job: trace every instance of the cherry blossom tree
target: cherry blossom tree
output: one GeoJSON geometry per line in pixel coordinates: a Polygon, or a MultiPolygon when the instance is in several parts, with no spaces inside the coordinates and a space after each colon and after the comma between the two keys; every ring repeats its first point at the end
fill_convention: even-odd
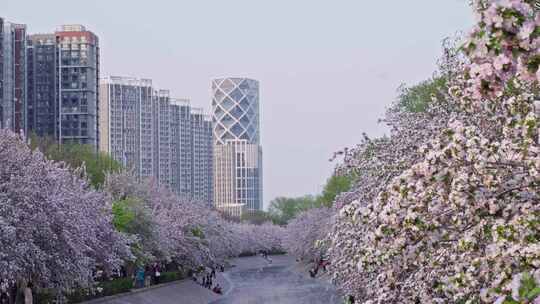
{"type": "Polygon", "coordinates": [[[308,210],[301,213],[295,218],[289,222],[286,228],[286,232],[283,239],[283,244],[287,252],[301,259],[309,261],[318,260],[325,251],[325,246],[323,246],[323,241],[329,232],[332,218],[335,211],[329,208],[322,207],[308,210]]]}
{"type": "MultiPolygon", "coordinates": [[[[75,175],[65,165],[48,160],[38,151],[32,151],[19,136],[7,130],[0,130],[0,281],[32,282],[35,287],[64,291],[77,286],[87,286],[93,282],[93,272],[99,267],[109,272],[121,265],[122,260],[130,257],[126,239],[114,229],[111,220],[111,204],[108,196],[93,189],[85,179],[75,175]]],[[[78,175],[84,176],[84,172],[79,170],[78,175]]]]}
{"type": "Polygon", "coordinates": [[[237,245],[240,250],[239,250],[238,254],[242,253],[245,254],[255,254],[262,250],[269,252],[283,252],[282,240],[284,235],[284,230],[282,227],[268,223],[260,225],[247,224],[243,223],[231,223],[230,226],[232,229],[233,235],[237,240],[237,245]]]}
{"type": "Polygon", "coordinates": [[[6,130],[0,130],[0,249],[0,283],[15,281],[22,284],[31,283],[38,288],[45,288],[63,293],[71,291],[75,288],[90,287],[94,281],[94,274],[98,269],[110,273],[126,263],[138,260],[142,263],[154,260],[174,261],[188,267],[223,263],[224,259],[238,255],[243,252],[255,252],[259,250],[280,251],[283,228],[269,224],[260,225],[234,224],[223,219],[219,213],[204,203],[181,199],[169,190],[158,185],[152,180],[139,181],[129,172],[115,173],[107,177],[103,190],[96,190],[90,184],[83,168],[70,168],[65,163],[49,160],[38,150],[32,151],[20,136],[6,130]]]}
{"type": "Polygon", "coordinates": [[[540,147],[538,143],[538,119],[535,114],[533,102],[538,93],[540,19],[532,1],[516,0],[497,1],[486,0],[473,3],[479,21],[463,47],[468,58],[455,66],[449,96],[444,100],[436,100],[431,107],[450,105],[450,111],[437,121],[417,119],[409,121],[402,115],[396,116],[399,128],[392,128],[391,136],[374,142],[367,140],[355,150],[345,153],[345,167],[358,171],[360,177],[355,189],[338,203],[341,208],[329,238],[334,279],[341,288],[368,303],[526,303],[537,300],[538,273],[534,270],[540,266],[539,245],[540,228],[539,223],[540,147]]]}
{"type": "Polygon", "coordinates": [[[199,237],[192,232],[199,226],[201,218],[205,215],[203,206],[188,200],[181,200],[169,190],[158,185],[151,179],[140,181],[128,171],[108,176],[104,187],[112,196],[116,200],[130,199],[140,201],[144,211],[139,214],[149,217],[144,228],[130,233],[137,239],[136,248],[140,248],[141,263],[153,260],[174,260],[185,264],[198,265],[207,260],[209,255],[207,247],[203,245],[199,237]]]}
{"type": "Polygon", "coordinates": [[[151,179],[139,181],[128,171],[108,176],[104,188],[117,200],[134,199],[142,202],[145,213],[151,218],[146,222],[151,228],[151,232],[141,236],[137,230],[131,233],[136,238],[143,249],[142,257],[146,260],[159,259],[175,261],[183,265],[194,267],[202,265],[209,265],[222,264],[226,258],[237,256],[242,253],[255,253],[260,250],[275,251],[282,251],[281,240],[283,231],[281,227],[269,224],[255,225],[242,223],[237,224],[226,221],[218,212],[205,203],[180,198],[169,190],[158,185],[151,179]]]}

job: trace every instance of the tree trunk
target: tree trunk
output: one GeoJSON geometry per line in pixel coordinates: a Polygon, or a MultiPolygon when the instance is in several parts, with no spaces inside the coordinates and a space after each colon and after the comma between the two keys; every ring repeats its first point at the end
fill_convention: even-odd
{"type": "Polygon", "coordinates": [[[24,290],[24,304],[33,304],[33,299],[32,290],[31,288],[27,286],[24,290]]]}

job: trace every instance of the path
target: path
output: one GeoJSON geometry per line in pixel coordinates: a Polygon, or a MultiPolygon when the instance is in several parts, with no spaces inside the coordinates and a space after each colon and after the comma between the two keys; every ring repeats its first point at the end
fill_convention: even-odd
{"type": "Polygon", "coordinates": [[[224,297],[211,303],[217,304],[325,304],[342,303],[342,299],[331,285],[315,279],[309,278],[294,271],[295,260],[289,256],[272,256],[273,263],[270,264],[260,257],[252,257],[236,259],[232,262],[237,266],[226,272],[225,277],[229,282],[231,287],[224,297]]]}
{"type": "Polygon", "coordinates": [[[177,283],[169,284],[162,286],[156,286],[155,288],[133,292],[123,295],[106,299],[98,299],[91,301],[85,303],[87,304],[153,304],[157,303],[162,304],[195,304],[208,303],[222,297],[199,285],[190,280],[184,280],[177,283]]]}
{"type": "Polygon", "coordinates": [[[272,256],[272,264],[260,257],[248,257],[235,259],[231,262],[236,266],[223,273],[218,273],[218,283],[224,287],[225,295],[219,296],[189,280],[185,280],[177,283],[138,292],[134,292],[113,298],[91,301],[86,304],[151,304],[155,303],[166,304],[202,304],[206,303],[217,304],[342,304],[341,298],[331,285],[323,281],[310,278],[298,271],[299,267],[291,256],[272,256]]]}

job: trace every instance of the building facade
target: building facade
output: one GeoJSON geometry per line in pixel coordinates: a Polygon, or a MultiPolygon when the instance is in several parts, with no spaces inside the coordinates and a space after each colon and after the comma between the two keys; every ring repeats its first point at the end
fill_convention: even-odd
{"type": "Polygon", "coordinates": [[[99,72],[100,68],[99,45],[98,37],[81,25],[63,25],[60,31],[55,32],[58,51],[57,72],[59,83],[59,136],[61,144],[68,142],[91,145],[97,148],[99,140],[99,72]]]}
{"type": "Polygon", "coordinates": [[[27,128],[26,115],[27,90],[26,69],[26,25],[7,22],[1,18],[0,20],[0,83],[0,127],[4,128],[8,128],[16,132],[26,132],[27,128]]]}
{"type": "Polygon", "coordinates": [[[213,192],[214,188],[213,169],[213,155],[212,122],[209,116],[204,114],[202,108],[193,108],[190,117],[192,156],[191,161],[194,165],[192,173],[192,189],[194,196],[205,202],[207,202],[211,205],[213,205],[213,192]]]}
{"type": "Polygon", "coordinates": [[[28,132],[33,132],[40,136],[47,136],[52,137],[60,143],[70,143],[87,144],[98,148],[99,138],[99,81],[100,73],[99,40],[96,35],[81,25],[64,25],[55,33],[30,35],[26,40],[25,52],[27,60],[27,67],[25,75],[27,79],[26,120],[28,127],[28,132]]]}
{"type": "Polygon", "coordinates": [[[47,136],[51,137],[58,138],[58,116],[57,79],[57,71],[56,67],[57,57],[56,36],[52,34],[29,35],[27,45],[27,117],[28,129],[41,137],[47,136]]]}
{"type": "Polygon", "coordinates": [[[154,144],[153,139],[154,135],[152,131],[153,126],[152,105],[153,101],[152,80],[121,77],[110,77],[103,80],[100,86],[99,124],[101,128],[99,146],[100,150],[108,153],[127,168],[132,169],[139,177],[153,177],[153,151],[154,144]]]}
{"type": "Polygon", "coordinates": [[[172,99],[170,106],[171,123],[170,126],[171,144],[170,148],[171,158],[170,166],[171,174],[171,188],[176,189],[176,193],[183,198],[191,198],[194,194],[192,185],[193,179],[193,172],[195,165],[192,160],[193,156],[191,122],[191,106],[189,100],[185,99],[172,99]]]}
{"type": "Polygon", "coordinates": [[[153,112],[154,148],[154,176],[156,176],[160,184],[165,185],[171,185],[171,169],[170,171],[171,155],[170,151],[171,145],[171,140],[170,127],[171,123],[170,106],[170,92],[167,90],[159,90],[154,93],[153,108],[153,112]]]}
{"type": "Polygon", "coordinates": [[[214,147],[214,203],[217,209],[232,216],[241,216],[243,212],[250,212],[262,210],[262,149],[260,142],[259,84],[256,80],[245,78],[219,78],[213,80],[212,85],[213,98],[212,103],[213,137],[214,147]]]}
{"type": "Polygon", "coordinates": [[[160,184],[168,187],[182,198],[212,203],[213,176],[212,165],[212,122],[200,109],[192,109],[189,100],[171,98],[167,90],[155,90],[151,80],[122,77],[107,77],[102,80],[100,87],[100,150],[109,153],[115,159],[131,170],[140,178],[153,178],[160,184]]]}

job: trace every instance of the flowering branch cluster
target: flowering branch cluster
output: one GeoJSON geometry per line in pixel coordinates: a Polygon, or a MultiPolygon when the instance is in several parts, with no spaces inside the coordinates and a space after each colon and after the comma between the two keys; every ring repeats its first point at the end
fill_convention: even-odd
{"type": "Polygon", "coordinates": [[[112,223],[111,205],[106,194],[93,190],[85,179],[78,178],[65,165],[46,160],[41,152],[32,152],[18,136],[6,130],[0,130],[0,281],[33,282],[36,287],[64,290],[76,286],[87,286],[93,282],[93,270],[98,266],[107,271],[111,271],[121,265],[122,261],[131,257],[126,239],[113,228],[112,223]]]}
{"type": "Polygon", "coordinates": [[[533,101],[538,94],[540,17],[528,0],[480,0],[473,3],[479,21],[464,46],[466,59],[444,66],[450,93],[431,101],[425,113],[410,113],[396,106],[389,108],[385,121],[391,128],[390,136],[378,139],[367,138],[355,148],[344,151],[344,164],[339,170],[353,170],[359,178],[352,191],[338,198],[335,205],[339,209],[327,238],[334,281],[345,291],[366,303],[539,303],[540,233],[540,146],[538,142],[538,122],[533,101]]]}
{"type": "Polygon", "coordinates": [[[481,101],[485,96],[492,99],[501,97],[513,79],[529,82],[537,80],[540,75],[538,68],[540,61],[540,31],[538,27],[540,20],[532,1],[514,0],[495,1],[491,0],[475,0],[473,4],[476,12],[477,24],[473,29],[464,47],[470,61],[464,74],[469,86],[461,92],[468,101],[473,102],[481,101]]]}
{"type": "Polygon", "coordinates": [[[283,239],[283,245],[288,253],[292,254],[301,259],[310,261],[319,259],[324,253],[325,249],[322,242],[328,233],[333,214],[333,210],[324,207],[322,208],[316,208],[305,211],[301,213],[295,218],[289,222],[286,228],[286,233],[283,239]]]}

